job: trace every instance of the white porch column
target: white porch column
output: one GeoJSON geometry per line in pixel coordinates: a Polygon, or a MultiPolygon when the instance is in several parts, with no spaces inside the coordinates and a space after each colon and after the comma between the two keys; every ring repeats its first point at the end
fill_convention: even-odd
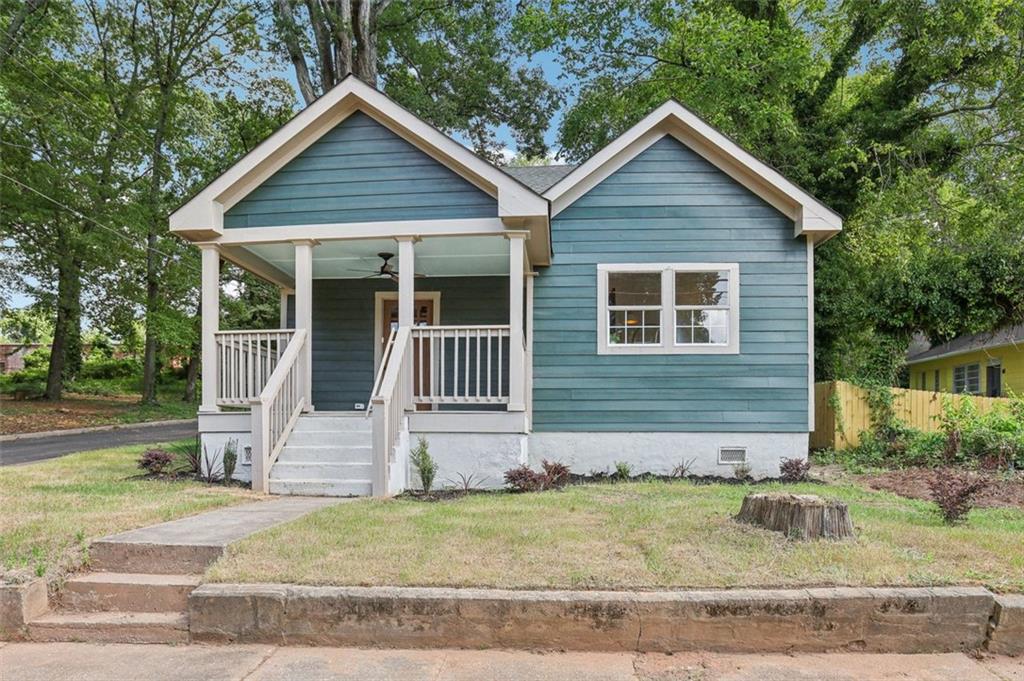
{"type": "Polygon", "coordinates": [[[279,290],[280,294],[279,320],[279,328],[284,329],[288,328],[288,299],[290,294],[295,292],[291,289],[281,287],[279,290]]]}
{"type": "Polygon", "coordinates": [[[308,240],[294,242],[295,272],[295,329],[305,329],[307,334],[305,350],[300,356],[304,380],[306,408],[309,412],[313,410],[311,385],[312,367],[311,353],[312,345],[312,276],[313,264],[312,249],[316,242],[308,240]]]}
{"type": "Polygon", "coordinates": [[[414,286],[415,272],[414,249],[415,237],[408,236],[396,237],[398,244],[399,258],[398,327],[412,327],[414,322],[414,286]]]}
{"type": "Polygon", "coordinates": [[[525,363],[523,309],[524,293],[525,233],[510,233],[506,235],[509,243],[509,275],[510,279],[509,310],[510,339],[509,360],[509,411],[525,411],[525,363]]]}
{"type": "Polygon", "coordinates": [[[219,283],[220,259],[218,247],[214,244],[200,244],[201,252],[201,345],[202,391],[200,412],[214,412],[219,411],[217,404],[218,379],[219,369],[217,359],[216,333],[219,329],[219,283]]]}

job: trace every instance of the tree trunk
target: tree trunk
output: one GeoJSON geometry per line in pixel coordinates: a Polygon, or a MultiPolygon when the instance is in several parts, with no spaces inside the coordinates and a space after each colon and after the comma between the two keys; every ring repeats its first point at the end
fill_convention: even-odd
{"type": "Polygon", "coordinates": [[[83,361],[81,287],[82,260],[75,258],[71,258],[71,272],[72,276],[71,289],[68,301],[69,305],[69,312],[66,341],[64,345],[63,375],[65,383],[73,381],[77,378],[82,368],[83,361]]]}
{"type": "Polygon", "coordinates": [[[832,500],[826,501],[815,495],[802,495],[783,493],[767,494],[749,494],[743,500],[740,512],[736,517],[737,521],[759,526],[771,530],[781,532],[791,539],[841,539],[854,538],[854,529],[846,504],[832,500]]]}
{"type": "Polygon", "coordinates": [[[77,345],[80,349],[80,329],[76,334],[72,326],[80,323],[80,305],[81,273],[76,269],[76,260],[66,256],[59,259],[57,265],[58,285],[56,318],[49,362],[45,395],[47,399],[56,400],[61,399],[65,380],[65,366],[69,345],[69,337],[76,336],[79,340],[77,345]]]}

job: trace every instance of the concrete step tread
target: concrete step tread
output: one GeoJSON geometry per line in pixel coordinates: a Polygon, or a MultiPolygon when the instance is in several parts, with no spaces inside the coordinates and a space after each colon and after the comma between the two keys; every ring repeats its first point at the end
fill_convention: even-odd
{"type": "Polygon", "coordinates": [[[125,584],[155,586],[198,586],[202,581],[202,574],[165,574],[114,572],[104,572],[100,571],[77,575],[67,580],[67,584],[125,584]]]}
{"type": "Polygon", "coordinates": [[[321,451],[353,449],[372,449],[372,445],[339,445],[335,444],[331,445],[293,444],[286,444],[282,450],[293,450],[308,449],[321,451]]]}
{"type": "Polygon", "coordinates": [[[319,485],[326,484],[348,484],[367,485],[372,484],[372,480],[368,479],[354,479],[332,478],[276,478],[271,481],[276,483],[299,484],[315,484],[319,485]]]}
{"type": "Polygon", "coordinates": [[[186,612],[134,612],[114,611],[80,612],[55,611],[29,622],[31,626],[44,627],[80,627],[85,628],[131,626],[153,626],[187,630],[188,626],[188,616],[186,612]]]}

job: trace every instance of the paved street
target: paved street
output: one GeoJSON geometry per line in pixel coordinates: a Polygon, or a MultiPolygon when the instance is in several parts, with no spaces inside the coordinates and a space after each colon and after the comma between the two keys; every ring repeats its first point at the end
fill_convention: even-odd
{"type": "Polygon", "coordinates": [[[190,421],[185,423],[147,424],[127,425],[114,429],[36,437],[0,442],[0,465],[13,465],[38,461],[58,457],[70,453],[128,445],[180,440],[195,436],[197,431],[197,421],[190,421]]]}
{"type": "Polygon", "coordinates": [[[1024,658],[986,657],[979,660],[960,654],[910,656],[857,654],[809,655],[733,655],[690,653],[677,655],[584,653],[537,653],[506,651],[429,650],[415,651],[281,647],[252,645],[216,646],[101,645],[70,643],[0,645],[0,678],[4,681],[122,681],[138,679],[149,681],[384,681],[452,680],[457,681],[897,681],[1024,681],[1024,658]]]}

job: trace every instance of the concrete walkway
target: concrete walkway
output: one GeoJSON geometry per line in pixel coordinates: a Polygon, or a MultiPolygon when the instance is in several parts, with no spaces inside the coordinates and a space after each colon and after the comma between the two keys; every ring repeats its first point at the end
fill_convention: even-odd
{"type": "Polygon", "coordinates": [[[924,655],[884,655],[856,654],[808,655],[631,654],[567,653],[538,654],[526,652],[447,650],[414,651],[329,648],[281,648],[270,646],[177,646],[63,643],[37,644],[8,644],[0,649],[0,678],[6,681],[124,681],[130,679],[189,681],[416,681],[424,680],[493,681],[891,681],[912,679],[918,681],[1024,681],[1024,658],[987,657],[979,660],[960,654],[924,655]]]}
{"type": "Polygon", "coordinates": [[[317,509],[351,500],[346,498],[312,497],[278,497],[271,500],[254,502],[215,510],[152,526],[141,528],[103,537],[96,543],[147,544],[185,546],[204,546],[225,547],[258,531],[293,520],[317,509]]]}

